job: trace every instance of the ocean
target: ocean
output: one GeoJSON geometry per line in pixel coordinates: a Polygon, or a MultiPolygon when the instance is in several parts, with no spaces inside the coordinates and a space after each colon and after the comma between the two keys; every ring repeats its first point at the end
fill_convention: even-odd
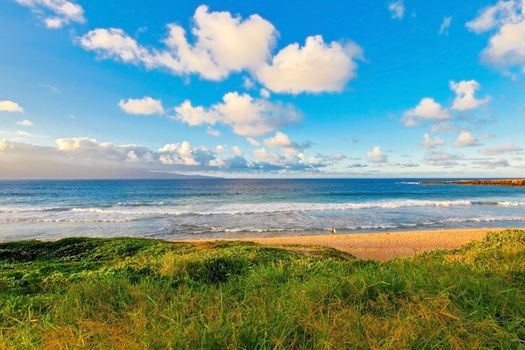
{"type": "Polygon", "coordinates": [[[338,233],[476,227],[525,227],[525,188],[491,187],[479,187],[455,185],[421,185],[418,180],[388,179],[187,179],[183,180],[87,180],[55,181],[0,181],[0,241],[27,239],[51,239],[74,236],[109,237],[122,236],[160,238],[164,239],[213,238],[317,234],[327,233],[333,225],[338,233]]]}

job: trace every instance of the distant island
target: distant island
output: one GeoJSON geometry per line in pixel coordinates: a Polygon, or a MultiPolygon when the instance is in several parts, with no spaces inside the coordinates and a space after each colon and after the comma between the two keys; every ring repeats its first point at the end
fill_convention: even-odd
{"type": "Polygon", "coordinates": [[[454,184],[476,186],[495,186],[518,187],[525,187],[525,179],[485,179],[481,180],[480,179],[476,180],[460,180],[432,181],[421,181],[420,184],[437,184],[435,185],[444,184],[454,184]]]}

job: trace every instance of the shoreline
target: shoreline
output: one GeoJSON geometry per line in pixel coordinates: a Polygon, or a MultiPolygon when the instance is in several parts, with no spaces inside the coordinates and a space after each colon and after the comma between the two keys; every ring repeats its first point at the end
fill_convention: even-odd
{"type": "Polygon", "coordinates": [[[215,241],[236,241],[253,242],[267,246],[277,246],[298,245],[330,247],[346,253],[349,253],[360,259],[386,261],[401,257],[411,256],[418,253],[439,250],[449,250],[458,249],[471,242],[483,239],[489,232],[498,232],[508,228],[461,228],[459,229],[419,230],[411,231],[374,232],[351,234],[292,236],[268,237],[249,237],[237,238],[169,240],[173,242],[186,242],[199,243],[215,241]]]}

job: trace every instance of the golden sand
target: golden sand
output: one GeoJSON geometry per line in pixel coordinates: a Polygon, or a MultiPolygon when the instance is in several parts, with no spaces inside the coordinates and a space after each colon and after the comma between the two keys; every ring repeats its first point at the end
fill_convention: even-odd
{"type": "Polygon", "coordinates": [[[276,246],[293,244],[331,247],[351,254],[362,259],[371,259],[385,261],[398,257],[407,256],[422,252],[445,249],[457,249],[472,241],[482,239],[487,233],[503,230],[499,229],[480,228],[482,229],[457,229],[393,232],[354,234],[319,235],[301,236],[288,236],[263,238],[251,237],[253,238],[230,239],[226,240],[249,241],[264,245],[276,246]]]}

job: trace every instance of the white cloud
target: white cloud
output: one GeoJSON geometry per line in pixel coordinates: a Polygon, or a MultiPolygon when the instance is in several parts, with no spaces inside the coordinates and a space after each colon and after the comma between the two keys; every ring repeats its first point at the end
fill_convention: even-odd
{"type": "Polygon", "coordinates": [[[511,143],[508,143],[502,146],[501,146],[490,148],[481,149],[479,152],[484,155],[489,155],[489,156],[505,154],[506,153],[514,154],[523,152],[525,150],[524,149],[515,145],[511,143]]]}
{"type": "Polygon", "coordinates": [[[516,23],[520,21],[521,17],[518,12],[520,9],[520,2],[515,0],[500,0],[495,5],[489,6],[481,10],[478,17],[466,23],[467,28],[476,33],[481,33],[492,30],[500,26],[511,23],[516,23]]]}
{"type": "Polygon", "coordinates": [[[82,7],[73,1],[67,0],[16,0],[18,4],[29,8],[42,19],[47,28],[52,29],[62,28],[60,27],[71,22],[83,23],[86,21],[84,17],[84,11],[82,7]]]}
{"type": "Polygon", "coordinates": [[[216,158],[217,159],[213,159],[208,162],[208,165],[212,167],[222,167],[226,165],[226,161],[224,159],[216,158]]]}
{"type": "Polygon", "coordinates": [[[189,169],[198,167],[205,169],[209,162],[215,159],[216,152],[208,151],[203,148],[199,148],[195,149],[190,142],[186,141],[175,143],[167,144],[155,151],[147,147],[138,145],[117,145],[107,142],[101,143],[94,139],[88,138],[64,138],[56,140],[57,145],[56,150],[69,156],[74,157],[96,163],[101,162],[110,162],[115,164],[138,163],[157,169],[164,166],[176,166],[180,169],[189,169]]]}
{"type": "Polygon", "coordinates": [[[0,178],[137,178],[166,177],[175,172],[182,173],[189,171],[193,174],[197,172],[215,172],[219,169],[224,172],[261,173],[309,171],[317,172],[319,168],[327,167],[337,161],[336,158],[320,155],[306,159],[303,153],[293,156],[284,156],[266,151],[254,152],[259,157],[254,160],[247,160],[237,146],[231,148],[232,157],[218,158],[216,152],[200,147],[196,148],[188,141],[166,145],[157,150],[138,145],[120,145],[107,142],[100,142],[91,138],[64,138],[56,140],[56,147],[40,146],[8,140],[0,141],[0,178]]]}
{"type": "Polygon", "coordinates": [[[452,154],[447,152],[441,151],[433,151],[426,154],[425,159],[425,163],[428,165],[433,166],[446,167],[450,167],[458,165],[458,160],[464,159],[463,154],[452,154]]]}
{"type": "Polygon", "coordinates": [[[263,141],[263,144],[268,147],[273,148],[280,148],[289,147],[293,144],[289,136],[281,132],[276,132],[274,136],[263,141]]]}
{"type": "Polygon", "coordinates": [[[482,51],[482,57],[485,61],[498,67],[506,69],[517,66],[525,70],[525,48],[523,44],[525,40],[525,2],[518,0],[500,0],[494,5],[487,7],[481,11],[478,17],[466,24],[469,29],[478,34],[489,31],[494,31],[489,40],[488,46],[482,51]]]}
{"type": "Polygon", "coordinates": [[[270,98],[270,93],[267,89],[263,88],[261,88],[259,94],[260,92],[261,97],[266,98],[266,99],[270,98]]]}
{"type": "Polygon", "coordinates": [[[267,149],[263,148],[259,148],[261,149],[257,149],[252,152],[253,156],[258,159],[272,164],[275,164],[279,162],[280,158],[277,154],[270,152],[267,149]]]}
{"type": "Polygon", "coordinates": [[[474,80],[468,81],[462,81],[457,83],[453,81],[450,82],[450,88],[457,94],[453,102],[452,109],[458,110],[462,111],[476,108],[490,101],[490,97],[486,97],[482,99],[476,99],[475,94],[480,87],[479,83],[474,80]]]}
{"type": "Polygon", "coordinates": [[[29,137],[33,135],[29,132],[21,130],[19,130],[15,132],[15,135],[23,138],[24,137],[29,137]]]}
{"type": "Polygon", "coordinates": [[[17,103],[9,100],[3,100],[1,101],[0,102],[0,112],[6,112],[23,113],[24,111],[22,107],[17,103]]]}
{"type": "Polygon", "coordinates": [[[161,50],[149,50],[140,45],[132,38],[120,29],[96,29],[88,33],[81,38],[80,43],[85,49],[97,52],[102,58],[115,58],[127,63],[142,63],[148,68],[162,67],[176,74],[188,74],[195,73],[206,79],[213,80],[221,80],[225,78],[232,72],[254,69],[270,57],[271,51],[275,43],[277,32],[271,23],[256,14],[244,19],[232,16],[229,12],[209,12],[207,6],[202,5],[196,9],[193,19],[194,26],[191,31],[194,37],[194,45],[189,43],[184,29],[177,24],[168,24],[168,35],[164,40],[165,48],[161,50]]]}
{"type": "Polygon", "coordinates": [[[145,163],[154,161],[154,153],[145,147],[138,145],[118,145],[108,142],[99,143],[96,139],[88,138],[60,138],[55,141],[57,146],[56,150],[80,159],[88,160],[96,162],[135,162],[140,161],[145,163]]]}
{"type": "Polygon", "coordinates": [[[432,149],[445,144],[444,140],[437,136],[432,139],[428,133],[426,133],[425,132],[423,141],[420,144],[421,147],[428,149],[432,149]]]}
{"type": "Polygon", "coordinates": [[[453,143],[454,147],[468,147],[475,146],[479,144],[479,142],[470,132],[466,131],[462,131],[458,136],[456,140],[453,143]]]}
{"type": "Polygon", "coordinates": [[[193,152],[193,148],[190,142],[184,141],[179,144],[168,144],[159,149],[160,157],[159,159],[162,164],[177,165],[189,165],[194,166],[199,164],[195,158],[193,152]]]}
{"type": "MultiPolygon", "coordinates": [[[[454,118],[449,109],[444,107],[429,96],[421,99],[417,106],[405,112],[402,118],[403,123],[408,127],[420,125],[423,121],[428,121],[436,123],[432,128],[432,132],[445,131],[451,131],[455,129],[446,122],[454,118]]],[[[477,108],[491,100],[489,96],[478,100],[475,95],[480,86],[478,82],[473,79],[468,81],[462,81],[458,82],[450,81],[450,88],[455,92],[456,96],[450,109],[462,111],[477,108]]]]}
{"type": "Polygon", "coordinates": [[[142,63],[148,68],[153,68],[156,64],[150,52],[145,48],[141,46],[121,29],[114,28],[104,29],[99,28],[89,32],[80,38],[80,45],[85,49],[91,51],[95,51],[99,57],[105,59],[110,58],[119,60],[125,63],[132,63],[137,64],[142,63]]]}
{"type": "MultiPolygon", "coordinates": [[[[297,94],[303,92],[318,93],[322,92],[341,91],[346,83],[356,75],[357,64],[355,60],[362,59],[362,49],[354,43],[342,44],[338,42],[325,43],[320,35],[307,37],[304,48],[296,43],[289,45],[280,51],[272,59],[272,52],[278,33],[272,24],[258,15],[252,15],[245,19],[227,12],[210,12],[204,4],[196,9],[191,30],[192,40],[187,39],[185,29],[175,24],[167,24],[168,34],[163,41],[164,47],[160,49],[149,49],[140,44],[121,29],[115,28],[100,28],[90,31],[79,39],[80,45],[86,50],[96,52],[99,58],[116,60],[132,64],[142,64],[148,69],[160,68],[165,69],[176,75],[196,74],[205,79],[219,81],[228,77],[231,73],[245,71],[251,74],[268,89],[277,92],[297,94]]],[[[245,77],[244,84],[246,88],[254,88],[254,83],[252,79],[245,77]]]]}
{"type": "Polygon", "coordinates": [[[213,105],[209,108],[205,108],[201,106],[194,107],[190,101],[186,101],[174,109],[176,113],[173,119],[179,120],[193,126],[204,124],[208,124],[213,125],[217,123],[225,124],[230,126],[235,134],[246,137],[255,137],[267,134],[281,127],[300,120],[302,116],[295,108],[290,105],[284,105],[280,103],[272,103],[263,99],[255,99],[247,94],[239,94],[236,92],[230,92],[223,96],[223,102],[213,105]]]}
{"type": "Polygon", "coordinates": [[[206,132],[208,134],[215,137],[219,137],[220,136],[220,132],[217,130],[209,126],[208,125],[206,132]]]}
{"type": "Polygon", "coordinates": [[[198,6],[194,16],[194,25],[192,32],[196,39],[195,45],[191,46],[187,41],[184,34],[184,29],[176,25],[170,25],[168,38],[164,41],[173,54],[178,54],[178,63],[185,72],[195,72],[206,78],[214,80],[223,79],[232,71],[240,71],[244,69],[252,69],[257,67],[270,57],[270,52],[275,43],[277,32],[271,23],[257,15],[252,15],[243,21],[240,17],[234,17],[228,12],[208,12],[207,6],[198,6]]]}
{"type": "Polygon", "coordinates": [[[501,158],[498,158],[490,160],[485,160],[473,161],[472,164],[481,166],[481,167],[489,169],[510,167],[511,165],[508,160],[501,158]]]}
{"type": "MultiPolygon", "coordinates": [[[[306,157],[305,153],[294,148],[294,142],[289,146],[284,146],[289,143],[284,138],[281,140],[275,140],[275,142],[268,142],[274,146],[280,145],[279,149],[282,153],[270,151],[264,147],[254,150],[251,154],[259,161],[265,163],[267,168],[284,169],[292,171],[300,171],[309,170],[318,171],[319,168],[323,168],[341,161],[345,157],[331,156],[317,154],[316,156],[306,157]]],[[[278,147],[273,147],[274,151],[278,147]]],[[[276,139],[280,139],[279,135],[276,139]]]]}
{"type": "Polygon", "coordinates": [[[218,114],[212,106],[209,110],[201,106],[194,107],[190,101],[186,100],[180,105],[174,108],[176,113],[173,118],[184,122],[191,126],[195,126],[203,124],[209,124],[213,125],[218,122],[219,118],[218,114]]]}
{"type": "Polygon", "coordinates": [[[224,153],[226,151],[226,147],[223,145],[217,145],[215,148],[215,152],[219,154],[224,153]]]}
{"type": "Polygon", "coordinates": [[[414,126],[419,125],[423,121],[444,121],[450,119],[451,117],[450,113],[438,103],[434,99],[426,97],[422,99],[416,107],[404,113],[403,121],[406,126],[414,126]]]}
{"type": "Polygon", "coordinates": [[[231,153],[236,156],[242,156],[243,153],[241,149],[239,148],[241,147],[236,146],[232,146],[231,149],[231,153]]]}
{"type": "Polygon", "coordinates": [[[274,136],[264,140],[263,143],[266,147],[271,148],[279,148],[285,155],[290,156],[295,155],[303,150],[302,146],[292,141],[289,136],[284,133],[277,131],[274,136]]]}
{"type": "Polygon", "coordinates": [[[257,140],[251,137],[247,137],[246,140],[249,143],[253,146],[259,146],[260,144],[257,140]]]}
{"type": "Polygon", "coordinates": [[[31,120],[23,119],[25,120],[21,120],[15,123],[18,125],[21,126],[30,127],[34,125],[32,121],[31,120]]]}
{"type": "Polygon", "coordinates": [[[243,77],[243,87],[248,90],[253,89],[255,87],[255,83],[251,78],[247,77],[243,77]]]}
{"type": "Polygon", "coordinates": [[[442,35],[448,35],[449,33],[449,29],[451,25],[452,21],[452,17],[450,16],[445,16],[442,21],[441,26],[440,24],[439,34],[442,35]]]}
{"type": "Polygon", "coordinates": [[[504,67],[518,65],[523,66],[525,63],[525,48],[523,44],[525,40],[525,20],[515,24],[507,24],[502,27],[499,32],[490,39],[488,47],[483,51],[482,55],[485,60],[496,65],[504,67]]]}
{"type": "Polygon", "coordinates": [[[390,11],[391,17],[392,19],[396,19],[400,20],[403,19],[405,12],[405,8],[404,1],[402,0],[394,0],[396,1],[391,1],[388,5],[388,10],[390,11]]]}
{"type": "Polygon", "coordinates": [[[271,63],[261,66],[256,72],[257,79],[273,92],[298,94],[304,92],[315,93],[341,91],[349,80],[355,77],[357,66],[355,60],[364,58],[361,47],[351,43],[345,46],[337,42],[325,43],[321,35],[308,37],[303,48],[296,43],[291,44],[284,48],[272,59],[271,63]]]}
{"type": "Polygon", "coordinates": [[[150,97],[145,97],[140,99],[134,99],[120,100],[119,107],[125,112],[129,114],[140,115],[164,114],[164,109],[160,100],[157,100],[150,97]]]}
{"type": "Polygon", "coordinates": [[[375,146],[372,150],[368,152],[367,157],[369,161],[376,163],[384,163],[388,161],[388,160],[387,156],[382,154],[382,151],[380,146],[375,146]]]}

